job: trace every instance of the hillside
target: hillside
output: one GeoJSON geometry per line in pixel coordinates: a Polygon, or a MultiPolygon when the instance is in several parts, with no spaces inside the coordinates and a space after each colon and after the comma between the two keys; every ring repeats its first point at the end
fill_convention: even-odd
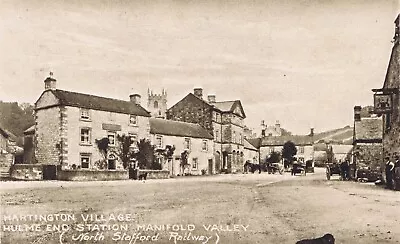
{"type": "Polygon", "coordinates": [[[34,106],[30,104],[25,103],[19,104],[16,102],[4,102],[0,101],[0,125],[18,137],[23,137],[23,131],[28,128],[34,124],[34,106]]]}
{"type": "Polygon", "coordinates": [[[348,126],[344,126],[346,127],[331,130],[319,133],[314,134],[314,142],[332,142],[340,144],[352,144],[353,136],[353,127],[348,126]]]}

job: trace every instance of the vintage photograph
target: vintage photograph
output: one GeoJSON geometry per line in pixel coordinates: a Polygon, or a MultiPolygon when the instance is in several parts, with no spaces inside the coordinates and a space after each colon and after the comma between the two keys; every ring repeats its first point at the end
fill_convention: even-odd
{"type": "Polygon", "coordinates": [[[176,244],[331,244],[400,243],[400,0],[30,0],[0,0],[0,244],[139,244],[143,243],[176,244]]]}

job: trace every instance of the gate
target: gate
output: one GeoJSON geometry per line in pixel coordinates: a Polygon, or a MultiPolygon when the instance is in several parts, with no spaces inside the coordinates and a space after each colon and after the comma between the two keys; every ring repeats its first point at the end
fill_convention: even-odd
{"type": "Polygon", "coordinates": [[[57,178],[57,169],[56,165],[43,165],[43,180],[56,180],[57,178]]]}

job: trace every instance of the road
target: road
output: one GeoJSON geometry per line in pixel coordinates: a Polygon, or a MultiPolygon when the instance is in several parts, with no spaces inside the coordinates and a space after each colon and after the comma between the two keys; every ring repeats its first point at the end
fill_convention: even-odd
{"type": "Polygon", "coordinates": [[[152,238],[154,243],[293,243],[301,239],[321,236],[328,232],[334,235],[337,243],[400,243],[400,192],[389,191],[373,185],[353,182],[344,182],[334,178],[330,181],[325,180],[323,170],[318,170],[315,174],[304,176],[253,174],[221,175],[202,177],[186,177],[164,180],[96,182],[1,182],[1,206],[2,216],[1,243],[61,243],[91,243],[113,243],[117,244],[150,243],[152,238]],[[38,221],[31,219],[35,216],[48,216],[38,221]],[[55,219],[60,215],[70,216],[70,219],[55,219]],[[18,226],[22,229],[12,231],[11,226],[18,226]],[[66,230],[58,229],[62,224],[66,224],[66,230]],[[99,217],[87,220],[86,216],[99,217]],[[95,229],[99,226],[106,229],[95,229]],[[120,220],[114,218],[120,216],[120,220]]]}

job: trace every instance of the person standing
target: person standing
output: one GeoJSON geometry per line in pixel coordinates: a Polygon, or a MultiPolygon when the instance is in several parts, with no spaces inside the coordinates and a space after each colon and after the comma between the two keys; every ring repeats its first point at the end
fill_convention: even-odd
{"type": "Polygon", "coordinates": [[[393,187],[393,172],[395,165],[390,159],[388,156],[386,157],[385,158],[385,162],[386,160],[385,166],[386,184],[386,188],[388,189],[392,189],[393,187]]]}

